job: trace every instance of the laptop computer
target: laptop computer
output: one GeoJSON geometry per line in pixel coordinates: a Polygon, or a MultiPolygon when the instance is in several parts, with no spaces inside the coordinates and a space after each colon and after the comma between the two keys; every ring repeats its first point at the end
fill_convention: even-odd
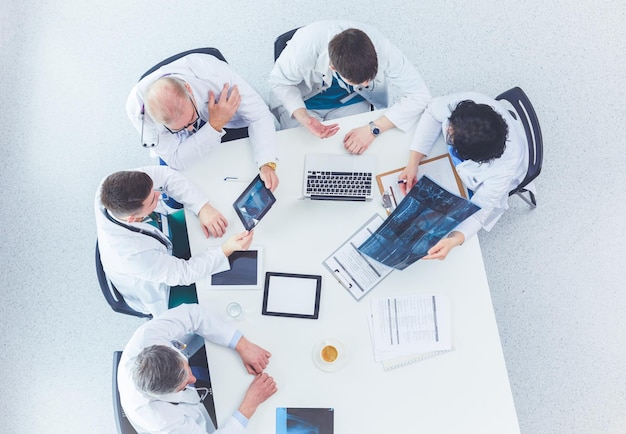
{"type": "Polygon", "coordinates": [[[318,200],[366,201],[373,199],[372,186],[373,174],[375,170],[376,158],[372,155],[328,154],[305,154],[303,197],[318,200]]]}

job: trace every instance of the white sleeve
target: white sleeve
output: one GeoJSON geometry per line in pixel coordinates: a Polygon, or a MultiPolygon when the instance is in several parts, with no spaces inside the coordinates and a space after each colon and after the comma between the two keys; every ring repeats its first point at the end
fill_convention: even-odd
{"type": "Polygon", "coordinates": [[[210,342],[227,347],[234,336],[238,333],[237,329],[219,315],[214,309],[207,305],[191,304],[185,304],[171,309],[142,326],[139,338],[144,348],[148,346],[169,343],[173,340],[181,339],[186,335],[192,333],[200,335],[210,342]]]}
{"type": "Polygon", "coordinates": [[[127,274],[138,279],[159,282],[163,282],[169,286],[190,285],[198,280],[219,272],[229,270],[230,266],[228,259],[224,254],[221,247],[212,247],[199,254],[193,256],[188,260],[177,258],[157,248],[153,250],[144,250],[133,255],[127,257],[127,274]]]}
{"type": "Polygon", "coordinates": [[[148,166],[137,169],[146,173],[152,178],[154,184],[152,188],[157,189],[162,188],[167,194],[177,201],[181,203],[195,214],[197,215],[200,210],[209,200],[208,196],[198,187],[194,184],[183,174],[167,166],[148,166]]]}
{"type": "MultiPolygon", "coordinates": [[[[278,153],[274,119],[263,99],[249,84],[226,63],[213,58],[199,55],[195,56],[187,56],[187,63],[194,76],[203,82],[217,88],[214,92],[219,100],[224,84],[228,83],[231,90],[234,85],[238,87],[241,99],[237,112],[237,116],[244,120],[248,128],[250,140],[252,144],[254,158],[258,168],[262,164],[269,162],[276,162],[278,153]]],[[[205,129],[216,131],[207,123],[200,131],[188,138],[180,147],[182,152],[187,146],[187,141],[205,129]]],[[[184,158],[184,163],[188,164],[188,158],[184,158]]],[[[194,160],[199,157],[197,151],[194,160]]],[[[200,97],[208,98],[207,94],[200,97]]]]}
{"type": "Polygon", "coordinates": [[[399,100],[395,103],[385,112],[385,116],[401,131],[406,131],[412,127],[431,99],[431,95],[428,88],[420,74],[414,66],[402,52],[384,37],[380,36],[381,38],[382,50],[379,45],[379,59],[385,63],[378,66],[384,68],[385,77],[389,84],[394,86],[399,90],[400,96],[399,100]]]}

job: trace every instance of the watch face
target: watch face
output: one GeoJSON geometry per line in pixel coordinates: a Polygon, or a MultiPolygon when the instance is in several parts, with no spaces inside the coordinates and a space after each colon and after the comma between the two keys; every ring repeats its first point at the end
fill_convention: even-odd
{"type": "Polygon", "coordinates": [[[380,134],[380,129],[373,123],[375,122],[370,122],[370,128],[373,135],[376,136],[380,134]]]}

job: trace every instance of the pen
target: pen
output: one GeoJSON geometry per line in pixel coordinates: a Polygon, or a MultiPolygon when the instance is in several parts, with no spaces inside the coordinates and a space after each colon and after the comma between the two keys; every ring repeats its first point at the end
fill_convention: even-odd
{"type": "Polygon", "coordinates": [[[403,180],[399,180],[398,179],[397,184],[406,184],[407,182],[408,181],[404,179],[403,180]]]}
{"type": "Polygon", "coordinates": [[[224,178],[224,181],[232,181],[237,182],[235,181],[240,181],[238,177],[232,177],[228,176],[224,178]]]}

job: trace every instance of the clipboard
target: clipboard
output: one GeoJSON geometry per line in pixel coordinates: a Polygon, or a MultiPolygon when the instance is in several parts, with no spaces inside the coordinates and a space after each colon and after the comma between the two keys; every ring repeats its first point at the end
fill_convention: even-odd
{"type": "MultiPolygon", "coordinates": [[[[447,190],[464,198],[468,198],[467,191],[460,178],[448,153],[428,159],[421,162],[418,173],[418,180],[425,174],[447,190]]],[[[404,197],[399,188],[397,181],[399,173],[406,167],[401,168],[382,173],[376,176],[376,181],[383,199],[388,216],[394,210],[404,197]]]]}
{"type": "Polygon", "coordinates": [[[374,260],[359,251],[358,247],[369,238],[384,221],[383,217],[378,214],[375,214],[364,224],[347,240],[328,257],[323,261],[323,265],[344,288],[358,301],[370,291],[394,269],[374,260]]]}

